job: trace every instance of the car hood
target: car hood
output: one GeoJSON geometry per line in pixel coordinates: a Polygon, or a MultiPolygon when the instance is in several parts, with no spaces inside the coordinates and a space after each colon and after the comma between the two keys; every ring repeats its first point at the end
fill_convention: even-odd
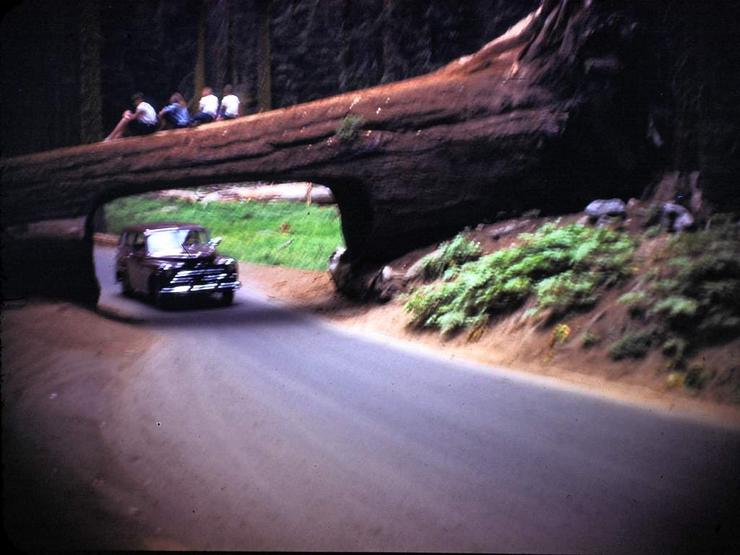
{"type": "Polygon", "coordinates": [[[192,247],[189,252],[167,253],[153,253],[148,257],[153,260],[170,263],[176,263],[183,264],[188,267],[194,266],[203,263],[211,263],[220,264],[227,263],[229,259],[220,255],[212,247],[192,247]]]}

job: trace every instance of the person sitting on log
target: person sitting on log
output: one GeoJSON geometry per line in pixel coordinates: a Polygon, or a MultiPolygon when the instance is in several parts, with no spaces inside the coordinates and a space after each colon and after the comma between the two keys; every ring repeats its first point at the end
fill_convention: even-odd
{"type": "Polygon", "coordinates": [[[224,86],[223,92],[224,94],[219,109],[218,120],[230,120],[239,116],[239,108],[240,102],[238,97],[233,94],[233,90],[232,85],[228,84],[224,86]]]}
{"type": "Polygon", "coordinates": [[[157,115],[153,107],[149,103],[145,101],[143,93],[138,92],[130,97],[136,109],[133,112],[129,110],[124,111],[120,120],[113,130],[103,141],[109,141],[126,136],[151,134],[157,130],[157,115]]]}
{"type": "Polygon", "coordinates": [[[213,93],[211,87],[207,86],[202,89],[202,96],[199,102],[199,110],[193,117],[190,124],[192,126],[196,126],[205,123],[213,122],[218,117],[219,102],[217,97],[213,93]]]}
{"type": "Polygon", "coordinates": [[[189,127],[190,119],[186,101],[181,93],[175,92],[170,98],[170,103],[159,112],[159,117],[161,121],[160,129],[172,129],[189,127]]]}

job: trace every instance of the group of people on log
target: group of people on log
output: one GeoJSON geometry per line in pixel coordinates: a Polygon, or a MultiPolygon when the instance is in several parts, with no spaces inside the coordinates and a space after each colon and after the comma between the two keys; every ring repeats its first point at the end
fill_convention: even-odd
{"type": "Polygon", "coordinates": [[[168,104],[157,113],[151,104],[145,100],[143,93],[138,92],[133,95],[131,100],[136,109],[124,111],[120,120],[113,130],[103,141],[108,141],[126,136],[146,135],[159,130],[192,127],[220,120],[230,120],[239,116],[240,99],[234,93],[231,85],[226,85],[223,91],[224,95],[220,102],[209,86],[204,87],[197,112],[191,117],[186,100],[181,93],[175,92],[170,98],[168,104]]]}

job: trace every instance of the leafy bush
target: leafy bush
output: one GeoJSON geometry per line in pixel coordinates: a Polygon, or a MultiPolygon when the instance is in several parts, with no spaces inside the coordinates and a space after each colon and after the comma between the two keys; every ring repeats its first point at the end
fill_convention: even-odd
{"type": "Polygon", "coordinates": [[[632,291],[622,295],[618,299],[618,303],[623,304],[628,306],[629,313],[632,317],[636,317],[640,316],[646,312],[649,301],[649,296],[643,291],[632,291]]]}
{"type": "Polygon", "coordinates": [[[582,337],[581,344],[584,349],[590,348],[600,343],[602,338],[597,334],[589,330],[584,333],[582,337]]]}
{"type": "MultiPolygon", "coordinates": [[[[626,234],[604,229],[597,229],[577,224],[560,227],[547,223],[535,232],[519,235],[520,245],[500,250],[461,265],[453,271],[444,273],[445,281],[419,287],[409,297],[404,308],[411,314],[412,323],[419,326],[438,328],[444,333],[479,324],[487,319],[490,314],[510,310],[520,305],[532,294],[537,296],[537,309],[548,309],[557,314],[592,305],[598,300],[600,290],[605,284],[618,281],[628,274],[626,267],[634,251],[634,244],[626,234]]],[[[440,275],[448,265],[436,262],[430,275],[440,275]]]]}
{"type": "MultiPolygon", "coordinates": [[[[620,297],[619,301],[629,306],[632,317],[646,316],[666,338],[662,348],[664,354],[672,358],[674,366],[679,367],[685,364],[685,355],[700,344],[736,337],[740,332],[740,229],[732,217],[719,218],[710,229],[693,233],[683,233],[673,238],[660,255],[668,262],[646,274],[639,289],[620,297]]],[[[695,382],[688,378],[687,385],[695,382]]]]}
{"type": "Polygon", "coordinates": [[[684,383],[687,387],[698,390],[702,389],[711,381],[714,376],[713,372],[706,370],[701,366],[692,366],[686,373],[684,379],[684,383]]]}
{"type": "Polygon", "coordinates": [[[676,337],[671,337],[662,344],[662,351],[665,356],[671,357],[677,360],[682,360],[686,352],[688,347],[687,343],[684,339],[676,337]]]}
{"type": "Polygon", "coordinates": [[[655,342],[656,334],[654,329],[647,329],[628,334],[612,344],[609,349],[609,356],[614,360],[620,360],[626,358],[632,358],[636,359],[641,358],[648,352],[655,342]]]}
{"type": "Polygon", "coordinates": [[[699,305],[697,300],[680,295],[671,295],[657,302],[650,312],[655,314],[659,314],[664,317],[669,324],[675,326],[688,321],[696,315],[699,305]]]}
{"type": "MultiPolygon", "coordinates": [[[[435,279],[440,277],[448,270],[456,267],[466,262],[477,259],[481,256],[482,251],[479,243],[468,240],[463,234],[459,234],[450,241],[442,243],[438,249],[422,258],[420,262],[421,268],[421,275],[426,279],[435,279]]],[[[455,273],[451,273],[447,277],[452,277],[455,273]]]]}
{"type": "Polygon", "coordinates": [[[597,288],[599,284],[600,275],[592,272],[579,273],[572,271],[567,271],[544,279],[536,286],[535,291],[538,298],[538,307],[551,309],[557,314],[561,314],[573,309],[591,307],[597,302],[598,298],[597,288]]]}

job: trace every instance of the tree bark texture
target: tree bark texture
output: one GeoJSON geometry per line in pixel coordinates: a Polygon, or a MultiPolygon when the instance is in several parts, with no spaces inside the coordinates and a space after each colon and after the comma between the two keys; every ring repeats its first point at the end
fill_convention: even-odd
{"type": "Polygon", "coordinates": [[[200,5],[196,39],[196,53],[195,64],[193,74],[193,95],[190,101],[190,110],[193,112],[199,112],[199,103],[204,86],[206,86],[205,77],[205,39],[207,19],[207,11],[205,1],[202,0],[200,5]]]}
{"type": "Polygon", "coordinates": [[[100,6],[96,0],[86,0],[80,4],[81,17],[80,36],[80,120],[81,129],[80,136],[82,144],[98,141],[103,137],[102,120],[101,58],[100,6]]]}
{"type": "Polygon", "coordinates": [[[647,107],[633,73],[639,70],[637,47],[640,39],[632,20],[610,2],[546,0],[538,11],[476,53],[425,76],[234,120],[145,137],[57,150],[1,161],[5,226],[45,220],[90,216],[98,206],[120,196],[170,188],[242,181],[306,180],[330,186],[341,211],[348,260],[358,276],[413,248],[433,242],[470,225],[533,208],[552,213],[581,208],[594,197],[638,195],[652,169],[646,162],[649,152],[646,141],[647,107]]]}
{"type": "Polygon", "coordinates": [[[272,107],[272,92],[271,75],[272,71],[271,66],[272,62],[271,49],[270,16],[271,4],[270,0],[262,0],[257,2],[258,31],[257,48],[258,55],[257,70],[257,99],[258,111],[262,112],[269,111],[272,107]]]}

